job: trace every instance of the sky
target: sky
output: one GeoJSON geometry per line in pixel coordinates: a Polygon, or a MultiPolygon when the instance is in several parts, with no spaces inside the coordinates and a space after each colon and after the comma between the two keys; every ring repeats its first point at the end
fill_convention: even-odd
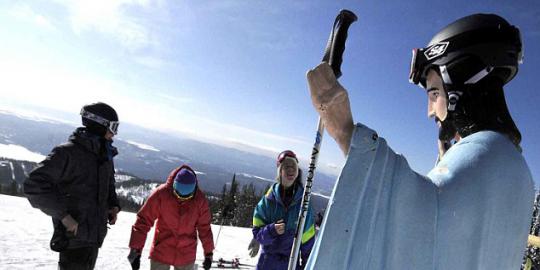
{"type": "MultiPolygon", "coordinates": [[[[0,2],[0,108],[33,111],[74,121],[82,105],[101,100],[117,109],[121,122],[127,122],[166,132],[185,135],[201,140],[233,146],[240,143],[275,152],[291,148],[303,159],[309,159],[314,139],[318,116],[312,107],[304,73],[320,62],[335,16],[343,7],[358,14],[359,20],[351,26],[343,59],[341,83],[349,92],[354,119],[377,131],[395,151],[403,154],[413,168],[421,173],[427,173],[435,163],[437,130],[433,120],[427,118],[427,99],[424,91],[408,82],[411,50],[416,47],[424,47],[435,33],[452,21],[473,13],[497,13],[520,28],[524,45],[524,61],[516,78],[505,87],[507,102],[511,113],[523,136],[523,152],[536,182],[540,181],[539,112],[535,80],[540,69],[540,5],[537,0],[501,1],[237,1],[153,1],[139,0],[63,1],[7,1],[0,2]]],[[[320,167],[338,172],[345,159],[335,142],[326,134],[321,147],[320,167]]]]}

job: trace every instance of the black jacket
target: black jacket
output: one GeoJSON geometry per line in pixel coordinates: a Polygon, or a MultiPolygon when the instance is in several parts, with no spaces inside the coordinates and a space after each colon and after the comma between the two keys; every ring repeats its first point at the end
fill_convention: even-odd
{"type": "Polygon", "coordinates": [[[65,229],[60,220],[69,214],[79,223],[77,235],[69,237],[69,244],[67,248],[94,246],[101,247],[107,231],[108,210],[119,205],[115,189],[113,156],[117,155],[117,149],[111,146],[107,148],[105,139],[90,134],[83,128],[78,128],[70,137],[68,142],[55,147],[45,160],[40,163],[38,167],[34,169],[24,183],[24,192],[33,207],[38,208],[48,215],[52,216],[55,236],[65,236],[65,229]]]}

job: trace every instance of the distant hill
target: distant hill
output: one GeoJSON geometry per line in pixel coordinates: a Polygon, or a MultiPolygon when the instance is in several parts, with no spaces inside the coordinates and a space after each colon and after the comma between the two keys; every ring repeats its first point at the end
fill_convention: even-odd
{"type": "MultiPolygon", "coordinates": [[[[114,145],[118,147],[120,154],[114,159],[117,170],[129,173],[143,179],[149,179],[164,182],[171,170],[184,163],[189,164],[198,172],[202,188],[215,193],[219,193],[223,185],[230,182],[234,173],[237,173],[237,180],[242,184],[253,183],[258,190],[264,189],[268,184],[272,183],[276,173],[275,160],[269,157],[218,145],[194,140],[175,135],[163,133],[128,124],[122,124],[119,136],[115,140],[114,145]]],[[[30,151],[43,155],[47,155],[55,145],[65,142],[76,126],[63,122],[33,117],[26,117],[0,110],[0,144],[8,145],[12,144],[22,146],[30,151]]],[[[317,172],[313,192],[328,196],[331,192],[336,177],[317,172]]],[[[19,183],[26,170],[14,169],[19,183]]],[[[9,155],[0,152],[0,157],[9,155]]]]}

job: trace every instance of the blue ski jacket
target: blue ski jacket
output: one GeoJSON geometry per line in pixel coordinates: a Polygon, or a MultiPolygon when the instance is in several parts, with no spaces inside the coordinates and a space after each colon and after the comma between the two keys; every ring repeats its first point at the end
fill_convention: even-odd
{"type": "MultiPolygon", "coordinates": [[[[254,211],[253,220],[253,233],[254,237],[262,246],[262,251],[257,266],[257,270],[280,270],[287,269],[290,255],[298,222],[298,217],[301,207],[303,192],[303,188],[299,185],[296,186],[292,201],[287,208],[283,203],[279,183],[275,183],[267,192],[259,202],[254,211]],[[284,234],[278,235],[274,226],[276,221],[283,219],[286,224],[286,229],[284,234]]],[[[313,246],[315,233],[314,223],[311,205],[309,205],[302,238],[302,244],[300,248],[302,264],[305,264],[313,246]]],[[[299,264],[297,269],[304,269],[299,264]]]]}

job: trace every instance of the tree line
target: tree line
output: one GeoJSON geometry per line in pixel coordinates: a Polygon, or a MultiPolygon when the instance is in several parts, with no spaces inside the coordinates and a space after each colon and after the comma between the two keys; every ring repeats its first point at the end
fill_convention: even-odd
{"type": "MultiPolygon", "coordinates": [[[[240,186],[234,174],[231,184],[224,184],[220,194],[210,193],[206,192],[212,214],[212,223],[229,226],[242,227],[251,227],[252,223],[253,210],[263,195],[264,191],[268,189],[270,185],[261,192],[257,192],[252,183],[240,186]]],[[[0,194],[16,196],[24,196],[22,185],[12,180],[9,184],[0,184],[0,194]]],[[[132,212],[136,213],[142,207],[142,202],[135,202],[132,198],[118,195],[118,199],[123,211],[132,212]]],[[[139,179],[136,179],[116,184],[118,189],[121,185],[123,188],[141,186],[152,182],[139,179]]]]}
{"type": "Polygon", "coordinates": [[[240,188],[235,175],[234,175],[229,188],[227,188],[227,183],[223,186],[221,194],[218,196],[209,196],[210,207],[212,214],[212,223],[229,226],[242,227],[251,227],[254,209],[266,190],[271,186],[269,185],[261,192],[257,192],[253,184],[252,183],[244,185],[240,188]]]}

